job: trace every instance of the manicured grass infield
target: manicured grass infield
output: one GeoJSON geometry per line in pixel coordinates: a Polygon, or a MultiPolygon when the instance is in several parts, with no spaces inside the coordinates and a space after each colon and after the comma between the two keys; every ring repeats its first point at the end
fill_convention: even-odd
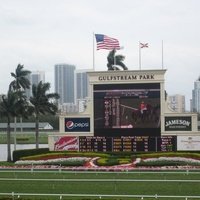
{"type": "MultiPolygon", "coordinates": [[[[171,196],[200,196],[200,172],[194,171],[185,172],[187,171],[159,172],[144,172],[140,171],[132,172],[91,172],[77,172],[55,171],[16,171],[6,171],[0,170],[0,193],[23,193],[46,194],[61,194],[60,199],[99,199],[99,197],[70,197],[62,196],[62,194],[93,194],[102,195],[100,198],[107,199],[111,199],[111,197],[104,197],[103,195],[155,195],[155,198],[147,198],[150,199],[155,199],[156,195],[171,196]]],[[[58,195],[56,196],[46,196],[23,197],[23,199],[59,199],[58,195]]],[[[114,199],[131,199],[127,197],[114,197],[114,199]]],[[[142,199],[140,198],[130,198],[133,199],[142,199]]],[[[178,199],[172,197],[169,199],[178,199]]],[[[169,198],[161,198],[165,200],[169,198]]]]}

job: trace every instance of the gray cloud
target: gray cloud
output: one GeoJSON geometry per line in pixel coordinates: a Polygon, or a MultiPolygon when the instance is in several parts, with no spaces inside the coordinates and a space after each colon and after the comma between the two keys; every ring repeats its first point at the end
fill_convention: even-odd
{"type": "MultiPolygon", "coordinates": [[[[142,67],[145,69],[161,69],[161,42],[164,41],[164,65],[167,69],[166,78],[166,87],[168,94],[174,94],[179,93],[187,96],[186,100],[188,103],[193,87],[193,83],[199,76],[199,67],[200,59],[198,54],[200,51],[199,45],[200,41],[199,37],[200,31],[199,25],[200,21],[200,12],[199,14],[200,1],[196,0],[126,0],[122,1],[117,0],[104,0],[100,1],[88,0],[80,1],[82,0],[20,0],[16,1],[12,0],[0,0],[0,56],[1,72],[0,77],[0,93],[6,93],[8,84],[11,81],[10,72],[15,70],[18,63],[21,63],[30,70],[42,70],[46,71],[46,80],[53,84],[53,70],[54,64],[66,62],[74,64],[79,68],[92,68],[93,46],[93,32],[105,34],[117,38],[120,42],[124,49],[118,52],[126,56],[125,62],[130,69],[138,69],[138,41],[148,42],[150,47],[142,52],[142,67]]],[[[96,70],[106,70],[106,58],[108,51],[95,51],[95,56],[96,70]]]]}

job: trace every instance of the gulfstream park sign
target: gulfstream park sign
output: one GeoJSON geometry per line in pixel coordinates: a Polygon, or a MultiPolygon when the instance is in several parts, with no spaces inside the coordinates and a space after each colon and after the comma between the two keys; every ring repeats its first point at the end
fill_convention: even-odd
{"type": "Polygon", "coordinates": [[[111,75],[99,76],[98,79],[100,81],[122,81],[137,80],[153,80],[155,79],[154,74],[146,74],[141,75],[111,75]]]}

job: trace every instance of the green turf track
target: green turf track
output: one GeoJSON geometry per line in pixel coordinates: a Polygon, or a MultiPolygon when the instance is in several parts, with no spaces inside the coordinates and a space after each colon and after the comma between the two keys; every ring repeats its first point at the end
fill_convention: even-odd
{"type": "MultiPolygon", "coordinates": [[[[102,194],[111,195],[148,195],[179,196],[200,196],[200,172],[175,172],[171,173],[161,172],[153,172],[147,173],[139,172],[131,173],[127,172],[121,173],[118,172],[114,173],[100,173],[96,172],[92,173],[82,172],[84,173],[76,172],[69,172],[49,171],[43,172],[19,171],[21,172],[13,171],[0,171],[0,193],[17,193],[62,194],[91,194],[104,195],[102,194]]],[[[27,197],[30,199],[59,199],[58,196],[50,197],[50,196],[27,197]]],[[[115,197],[114,199],[131,199],[129,198],[115,197]]],[[[63,195],[62,199],[72,199],[71,197],[64,197],[63,195]]],[[[75,199],[85,199],[82,197],[73,197],[75,199]]],[[[85,197],[88,199],[96,199],[93,197],[85,197]]],[[[111,199],[111,197],[101,197],[105,199],[111,199]]],[[[161,198],[164,200],[169,199],[167,198],[161,198]]],[[[134,200],[139,198],[130,198],[134,200]]],[[[169,198],[172,199],[178,199],[176,198],[169,198]]],[[[99,199],[99,196],[95,198],[99,199]]]]}
{"type": "MultiPolygon", "coordinates": [[[[36,171],[31,172],[30,170],[28,171],[0,171],[0,193],[24,193],[47,194],[97,194],[100,196],[104,194],[109,195],[156,195],[185,196],[200,196],[200,172],[178,172],[180,171],[170,173],[166,172],[148,172],[138,172],[133,173],[129,172],[119,173],[120,172],[112,173],[100,173],[96,172],[92,173],[82,172],[83,173],[78,172],[42,171],[44,172],[36,171]]],[[[51,197],[46,195],[44,196],[37,196],[27,197],[30,199],[58,199],[58,196],[51,197]]],[[[62,197],[62,199],[72,199],[72,197],[62,197]]],[[[84,199],[84,197],[76,197],[76,199],[84,199]]],[[[87,197],[87,199],[94,199],[94,197],[87,197]]],[[[114,199],[123,199],[121,197],[114,199]]],[[[105,197],[106,200],[111,198],[105,197]]],[[[165,200],[168,198],[162,198],[165,200]]],[[[173,199],[172,197],[168,199],[173,199]]]]}

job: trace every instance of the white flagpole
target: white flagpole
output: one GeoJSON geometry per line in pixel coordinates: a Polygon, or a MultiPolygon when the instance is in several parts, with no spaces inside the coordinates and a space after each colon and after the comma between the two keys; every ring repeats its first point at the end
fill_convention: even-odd
{"type": "Polygon", "coordinates": [[[163,55],[163,39],[162,41],[162,70],[164,68],[164,64],[163,55]]]}
{"type": "Polygon", "coordinates": [[[139,43],[139,70],[141,70],[141,53],[140,40],[139,43]]]}
{"type": "Polygon", "coordinates": [[[93,31],[93,69],[95,72],[95,48],[94,50],[95,46],[94,48],[95,44],[94,45],[95,41],[94,42],[95,38],[95,35],[93,31]]]}

